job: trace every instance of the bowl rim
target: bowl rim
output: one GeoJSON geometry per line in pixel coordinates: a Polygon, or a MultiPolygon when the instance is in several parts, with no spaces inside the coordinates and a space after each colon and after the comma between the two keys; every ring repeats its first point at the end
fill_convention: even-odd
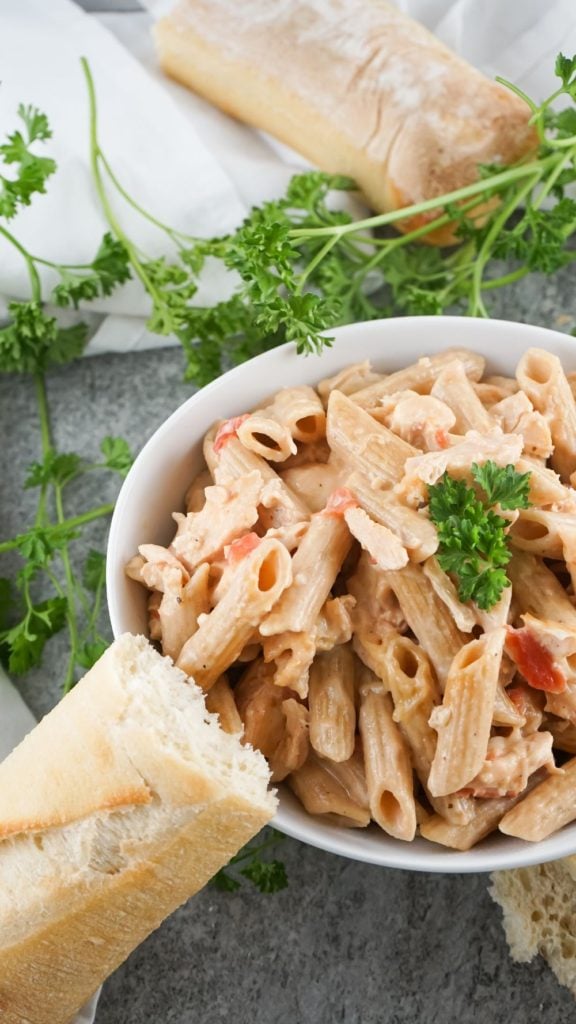
{"type": "MultiPolygon", "coordinates": [[[[389,846],[381,847],[376,843],[364,845],[345,841],[354,833],[366,834],[366,830],[350,830],[328,825],[309,815],[296,824],[281,806],[271,824],[282,833],[328,852],[374,865],[435,873],[461,874],[486,872],[534,865],[576,853],[576,822],[571,826],[574,831],[573,839],[561,844],[562,830],[537,844],[513,840],[514,846],[482,850],[482,843],[468,851],[453,851],[429,842],[430,852],[419,850],[406,857],[412,845],[395,839],[389,846]]],[[[121,487],[111,521],[107,547],[106,585],[108,609],[114,638],[125,632],[122,622],[122,603],[117,592],[115,580],[116,563],[115,551],[118,546],[124,511],[130,504],[132,490],[152,452],[199,403],[242,380],[254,370],[261,371],[295,355],[296,346],[290,342],[267,351],[229,370],[193,394],[176,408],[148,438],[138,454],[121,487]]],[[[545,347],[548,338],[552,350],[562,358],[558,350],[573,345],[574,368],[576,369],[576,343],[568,335],[550,328],[503,319],[480,319],[463,316],[410,316],[357,322],[330,329],[329,335],[337,344],[358,333],[369,335],[378,330],[411,335],[414,329],[424,335],[429,327],[450,324],[447,333],[457,333],[457,325],[463,328],[459,343],[452,337],[446,347],[467,347],[481,352],[488,360],[492,357],[482,350],[487,331],[519,333],[525,343],[520,347],[545,347]]],[[[312,358],[311,367],[321,368],[321,355],[312,358]]],[[[432,340],[431,345],[430,355],[439,349],[432,340]]],[[[359,361],[351,352],[347,363],[359,361]]],[[[204,422],[202,428],[203,433],[209,425],[204,422]]],[[[508,837],[502,837],[502,842],[508,842],[508,837]]]]}

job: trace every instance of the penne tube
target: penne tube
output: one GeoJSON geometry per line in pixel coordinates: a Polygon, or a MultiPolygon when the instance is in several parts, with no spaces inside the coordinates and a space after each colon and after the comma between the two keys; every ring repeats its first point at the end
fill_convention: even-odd
{"type": "Polygon", "coordinates": [[[408,625],[428,654],[434,668],[441,690],[443,690],[453,661],[468,639],[457,627],[449,610],[436,594],[431,584],[420,567],[409,563],[403,570],[384,574],[386,581],[394,591],[408,625]]]}
{"type": "Polygon", "coordinates": [[[340,486],[342,479],[342,474],[336,466],[330,463],[312,463],[289,468],[280,472],[281,479],[306,505],[311,512],[319,512],[324,508],[331,493],[340,486]]]}
{"type": "Polygon", "coordinates": [[[352,612],[356,603],[355,599],[350,593],[334,598],[328,599],[321,609],[315,628],[315,643],[317,651],[329,651],[335,646],[349,642],[352,637],[352,612]]]}
{"type": "Polygon", "coordinates": [[[352,800],[359,806],[365,809],[369,809],[369,801],[361,740],[357,736],[353,753],[348,760],[341,762],[328,761],[320,759],[321,763],[332,776],[342,785],[348,796],[352,800]]]}
{"type": "Polygon", "coordinates": [[[206,488],[212,485],[213,480],[208,468],[197,475],[189,486],[186,492],[184,501],[186,512],[191,513],[199,512],[204,506],[206,498],[205,493],[206,488]]]}
{"type": "Polygon", "coordinates": [[[464,364],[459,360],[455,360],[446,366],[438,376],[431,389],[431,395],[445,403],[452,411],[456,419],[452,431],[456,434],[464,434],[471,429],[482,433],[489,431],[494,425],[494,419],[484,406],[475,391],[466,372],[464,364]]]}
{"type": "Polygon", "coordinates": [[[344,762],[351,758],[354,750],[356,725],[354,659],[352,648],[348,645],[335,647],[330,651],[316,656],[310,670],[308,699],[310,714],[310,742],[315,751],[321,756],[335,762],[344,762]]]}
{"type": "Polygon", "coordinates": [[[383,396],[409,389],[422,394],[429,393],[436,379],[445,368],[456,359],[463,363],[467,376],[473,381],[479,381],[484,370],[485,360],[478,354],[465,349],[449,349],[431,357],[423,357],[416,363],[392,374],[379,381],[367,386],[353,395],[353,401],[363,408],[372,408],[379,405],[380,400],[383,396]]]}
{"type": "Polygon", "coordinates": [[[326,438],[324,437],[317,441],[309,444],[305,443],[297,443],[297,453],[290,456],[283,465],[282,471],[311,464],[324,464],[328,462],[330,458],[331,452],[326,438]]]}
{"type": "Polygon", "coordinates": [[[284,632],[307,632],[312,630],[322,607],[328,596],[351,545],[351,538],[345,522],[337,516],[319,513],[312,516],[309,528],[294,556],[292,565],[293,583],[270,613],[260,624],[260,633],[265,637],[284,632]]]}
{"type": "Polygon", "coordinates": [[[285,726],[285,719],[282,707],[285,693],[273,683],[274,666],[265,664],[259,659],[251,664],[243,674],[233,692],[235,701],[244,731],[243,742],[251,745],[258,750],[270,761],[284,736],[285,726]]]}
{"type": "Polygon", "coordinates": [[[243,725],[236,704],[233,692],[228,681],[227,676],[224,674],[219,677],[206,695],[205,701],[207,710],[212,713],[217,714],[219,718],[219,723],[224,732],[231,734],[243,733],[243,725]]]}
{"type": "Polygon", "coordinates": [[[214,450],[214,443],[208,436],[204,445],[205,457],[216,483],[225,486],[256,471],[259,473],[264,485],[269,485],[268,497],[263,496],[260,514],[264,527],[276,527],[308,520],[309,510],[303,501],[296,495],[292,493],[290,489],[267,461],[244,447],[236,436],[231,436],[216,454],[214,450]]]}
{"type": "Polygon", "coordinates": [[[366,673],[360,689],[359,729],[362,740],[369,802],[371,816],[384,831],[400,840],[410,841],[414,838],[416,830],[416,814],[412,768],[408,747],[393,717],[392,700],[376,677],[366,679],[366,673]]]}
{"type": "Polygon", "coordinates": [[[430,583],[436,595],[445,605],[452,615],[458,629],[469,634],[477,624],[477,617],[473,604],[465,604],[460,601],[457,590],[451,579],[441,568],[435,557],[429,557],[422,565],[422,571],[430,583]]]}
{"type": "Polygon", "coordinates": [[[486,757],[505,637],[505,629],[501,628],[469,642],[455,657],[448,676],[442,705],[434,710],[429,723],[438,733],[437,745],[428,781],[429,790],[433,796],[446,796],[466,787],[479,772],[486,757]]]}
{"type": "Polygon", "coordinates": [[[511,698],[505,687],[499,679],[496,691],[493,713],[493,725],[498,726],[504,726],[514,728],[521,728],[525,723],[525,719],[518,707],[511,698]]]}
{"type": "Polygon", "coordinates": [[[167,589],[163,594],[158,609],[158,613],[161,635],[162,652],[176,661],[184,645],[197,630],[200,617],[207,614],[210,610],[209,580],[210,570],[208,564],[200,565],[188,582],[176,590],[167,589]]]}
{"type": "Polygon", "coordinates": [[[270,462],[282,462],[297,451],[296,445],[287,426],[278,420],[261,412],[255,412],[246,417],[238,427],[236,436],[244,447],[270,462]]]}
{"type": "Polygon", "coordinates": [[[373,371],[370,362],[367,360],[360,363],[349,365],[332,377],[323,379],[317,386],[317,390],[324,404],[327,405],[330,394],[333,390],[337,390],[348,396],[370,385],[385,379],[385,375],[373,371]]]}
{"type": "Polygon", "coordinates": [[[572,678],[567,680],[565,688],[561,693],[546,693],[546,699],[545,710],[550,714],[557,716],[561,719],[565,720],[569,723],[576,725],[576,679],[572,678]]]}
{"type": "Polygon", "coordinates": [[[510,797],[474,800],[474,814],[470,821],[461,825],[451,824],[436,813],[420,826],[420,834],[429,841],[461,851],[468,851],[488,835],[496,830],[501,819],[514,806],[518,798],[510,797]]]}
{"type": "Polygon", "coordinates": [[[361,806],[353,800],[339,780],[329,769],[329,765],[311,752],[303,766],[288,777],[288,784],[308,813],[324,817],[336,824],[352,827],[366,827],[370,822],[370,812],[366,806],[361,806]],[[334,816],[339,820],[334,822],[334,816]]]}
{"type": "Polygon", "coordinates": [[[554,449],[551,456],[552,468],[558,472],[563,480],[567,482],[576,468],[576,402],[559,358],[546,350],[531,347],[524,353],[517,366],[516,376],[521,389],[527,394],[535,409],[545,416],[550,428],[554,449]]]}
{"type": "Polygon", "coordinates": [[[507,567],[507,573],[512,583],[513,595],[521,613],[529,613],[539,618],[553,620],[576,629],[576,610],[563,587],[554,574],[546,567],[541,559],[529,553],[515,551],[507,567]]]}
{"type": "Polygon", "coordinates": [[[574,500],[574,491],[563,484],[557,473],[531,458],[524,456],[517,461],[516,466],[517,471],[521,473],[530,473],[529,499],[532,505],[537,506],[555,505],[561,503],[571,506],[570,510],[574,511],[576,507],[574,500]]]}
{"type": "Polygon", "coordinates": [[[216,606],[201,622],[197,631],[185,644],[177,660],[177,665],[201,687],[206,691],[226,669],[237,659],[243,648],[252,638],[255,628],[259,626],[292,581],[292,569],[290,556],[284,546],[278,541],[264,539],[251,553],[238,563],[233,580],[221,601],[216,606]]]}
{"type": "Polygon", "coordinates": [[[397,436],[385,426],[379,423],[365,411],[340,392],[334,390],[329,397],[327,420],[327,438],[335,458],[350,469],[358,470],[379,486],[392,486],[401,478],[406,460],[417,454],[417,450],[397,436]]]}
{"type": "Polygon", "coordinates": [[[538,785],[502,818],[499,824],[500,832],[531,842],[540,841],[576,819],[576,757],[564,764],[560,773],[551,775],[538,785]]]}
{"type": "Polygon", "coordinates": [[[356,471],[346,481],[347,487],[351,490],[361,507],[377,522],[393,531],[406,549],[411,561],[421,562],[437,551],[438,541],[436,528],[427,517],[425,513],[403,505],[393,492],[378,490],[371,486],[369,479],[356,471]]]}
{"type": "Polygon", "coordinates": [[[326,433],[326,414],[321,400],[312,387],[303,386],[282,389],[275,395],[272,403],[267,411],[286,427],[294,440],[306,443],[313,443],[324,437],[326,433]]]}
{"type": "Polygon", "coordinates": [[[433,797],[428,790],[428,779],[436,748],[437,737],[429,722],[432,712],[440,700],[439,690],[428,658],[424,650],[407,637],[395,636],[386,646],[383,659],[385,679],[394,703],[394,720],[398,723],[411,751],[412,761],[417,775],[434,810],[452,823],[461,824],[469,820],[473,812],[473,805],[470,797],[456,796],[433,797]]]}
{"type": "Polygon", "coordinates": [[[515,547],[538,556],[555,559],[564,559],[564,533],[576,530],[576,513],[556,512],[533,508],[521,509],[518,518],[510,527],[509,535],[515,547]]]}
{"type": "Polygon", "coordinates": [[[309,753],[309,713],[305,705],[291,697],[282,701],[282,711],[284,719],[284,728],[283,735],[270,760],[270,766],[272,773],[272,782],[279,782],[284,780],[291,772],[296,771],[305,763],[309,753]]]}

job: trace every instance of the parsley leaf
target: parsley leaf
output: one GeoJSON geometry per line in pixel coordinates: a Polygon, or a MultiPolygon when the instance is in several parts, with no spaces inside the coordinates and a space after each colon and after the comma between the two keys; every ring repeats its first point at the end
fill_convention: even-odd
{"type": "Polygon", "coordinates": [[[0,371],[39,374],[51,365],[70,362],[81,354],[85,346],[87,338],[87,328],[85,324],[77,324],[67,328],[60,328],[55,318],[46,314],[39,302],[33,300],[26,302],[12,302],[7,306],[12,321],[0,330],[0,371]]]}
{"type": "Polygon", "coordinates": [[[235,872],[252,883],[261,893],[268,894],[277,892],[287,887],[288,881],[284,864],[276,859],[268,860],[262,858],[261,854],[265,849],[276,846],[284,837],[274,829],[269,829],[270,837],[262,842],[254,841],[248,844],[233,857],[227,866],[219,871],[211,881],[212,886],[220,891],[235,892],[241,887],[241,883],[235,872]],[[245,866],[239,868],[240,863],[245,866]]]}
{"type": "Polygon", "coordinates": [[[429,486],[429,514],[438,531],[439,545],[437,557],[440,568],[456,577],[459,597],[462,602],[473,600],[482,610],[488,610],[498,602],[504,589],[510,585],[504,569],[511,557],[506,531],[509,523],[489,507],[497,504],[506,509],[525,508],[529,506],[528,495],[530,474],[518,474],[513,466],[499,467],[491,460],[480,466],[475,463],[472,467],[472,477],[486,493],[484,501],[462,480],[455,480],[446,472],[437,484],[429,486]]]}
{"type": "Polygon", "coordinates": [[[86,558],[84,566],[82,579],[85,587],[88,591],[95,592],[102,586],[105,576],[106,562],[105,555],[96,549],[90,549],[86,558]]]}
{"type": "Polygon", "coordinates": [[[7,669],[15,675],[21,675],[40,664],[45,645],[51,637],[62,629],[66,621],[67,601],[65,597],[53,597],[30,607],[26,615],[17,625],[0,633],[0,643],[6,646],[8,652],[7,669]]]}
{"type": "Polygon", "coordinates": [[[59,453],[51,449],[41,464],[37,462],[30,465],[28,474],[24,486],[27,489],[40,486],[44,486],[49,483],[56,483],[63,486],[81,473],[83,468],[83,460],[75,453],[59,453]]]}
{"type": "Polygon", "coordinates": [[[81,301],[88,302],[96,298],[110,295],[116,287],[131,278],[131,274],[128,254],[125,247],[108,232],[104,235],[94,260],[85,268],[70,268],[62,266],[57,267],[62,279],[52,290],[52,301],[60,307],[72,306],[76,309],[81,301]]]}
{"type": "Polygon", "coordinates": [[[251,881],[260,892],[265,894],[274,893],[280,891],[288,886],[288,882],[285,867],[283,863],[277,860],[265,861],[255,859],[239,871],[241,875],[251,881]]]}
{"type": "Polygon", "coordinates": [[[498,466],[491,460],[482,465],[473,464],[471,468],[473,478],[484,492],[489,505],[499,505],[504,509],[509,510],[529,507],[530,473],[521,474],[516,471],[513,465],[508,465],[503,468],[498,466]]]}
{"type": "Polygon", "coordinates": [[[46,180],[56,171],[56,164],[53,159],[36,155],[30,148],[35,141],[47,141],[51,134],[46,116],[34,107],[19,105],[18,114],[24,125],[24,132],[17,130],[8,136],[6,142],[0,145],[0,157],[6,165],[17,165],[16,177],[10,177],[0,174],[0,214],[10,220],[16,213],[19,206],[29,206],[34,194],[46,192],[46,180]]]}
{"type": "Polygon", "coordinates": [[[101,443],[100,449],[105,459],[104,465],[108,468],[119,473],[122,476],[126,476],[133,462],[133,457],[131,453],[130,448],[126,440],[120,437],[106,436],[101,443]]]}

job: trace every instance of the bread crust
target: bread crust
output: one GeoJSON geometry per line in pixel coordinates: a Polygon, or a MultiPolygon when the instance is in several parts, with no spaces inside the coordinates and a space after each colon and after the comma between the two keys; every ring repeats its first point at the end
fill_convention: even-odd
{"type": "Polygon", "coordinates": [[[112,970],[172,911],[202,887],[273,816],[277,800],[266,790],[269,773],[261,754],[241,745],[239,736],[226,735],[205,709],[203,693],[142,637],[126,635],[115,642],[97,664],[0,766],[0,1018],[4,1024],[66,1024],[112,970]]]}
{"type": "MultiPolygon", "coordinates": [[[[384,0],[288,0],[276,5],[264,0],[182,0],[171,15],[159,21],[154,32],[162,70],[238,119],[267,131],[328,172],[349,175],[358,182],[370,205],[377,211],[394,210],[447,192],[475,180],[479,163],[512,163],[536,148],[536,134],[529,124],[530,111],[523,101],[454,55],[427,31],[384,0]]],[[[434,233],[438,244],[454,240],[451,228],[434,233]]],[[[401,225],[404,230],[415,228],[425,221],[422,217],[401,225]]]]}

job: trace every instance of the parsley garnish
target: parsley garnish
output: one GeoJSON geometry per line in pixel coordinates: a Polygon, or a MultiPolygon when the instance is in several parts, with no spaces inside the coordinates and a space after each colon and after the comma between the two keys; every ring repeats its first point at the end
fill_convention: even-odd
{"type": "Polygon", "coordinates": [[[227,892],[236,892],[242,885],[239,875],[247,879],[263,894],[269,894],[277,892],[287,887],[288,883],[284,864],[276,859],[269,860],[261,858],[261,853],[265,850],[276,846],[278,842],[283,840],[283,836],[274,829],[270,829],[270,838],[261,843],[249,843],[233,857],[225,869],[221,869],[214,877],[211,882],[214,888],[227,892]],[[244,864],[243,868],[238,866],[244,864]]]}
{"type": "Polygon", "coordinates": [[[519,474],[511,464],[501,469],[491,460],[482,465],[472,464],[472,477],[482,492],[480,496],[462,480],[455,480],[446,472],[437,484],[429,486],[429,514],[438,531],[439,545],[437,557],[441,568],[456,577],[459,597],[462,602],[473,600],[482,610],[488,610],[498,602],[504,589],[510,585],[504,569],[511,557],[506,531],[509,522],[494,511],[492,506],[497,505],[508,510],[529,507],[530,473],[519,474]]]}

